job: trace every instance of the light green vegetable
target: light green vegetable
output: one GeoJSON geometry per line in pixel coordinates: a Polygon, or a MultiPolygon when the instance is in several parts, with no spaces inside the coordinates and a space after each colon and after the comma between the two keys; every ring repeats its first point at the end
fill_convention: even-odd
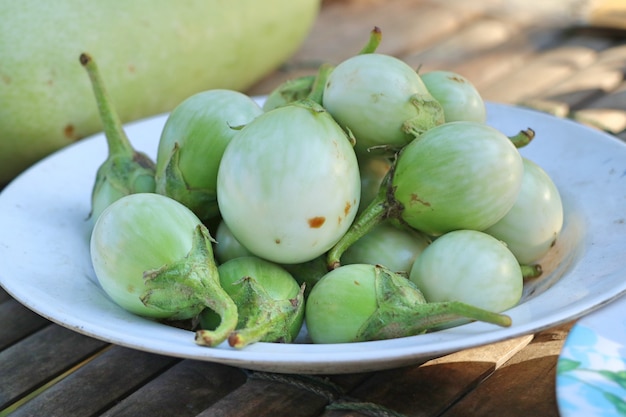
{"type": "MultiPolygon", "coordinates": [[[[300,287],[291,274],[280,266],[257,257],[252,256],[235,258],[218,267],[219,277],[222,287],[231,297],[237,306],[238,312],[238,322],[236,330],[229,335],[228,341],[231,347],[242,348],[257,341],[270,342],[291,343],[297,336],[302,326],[304,315],[304,287],[300,287]]],[[[205,309],[200,316],[201,329],[196,332],[196,339],[202,339],[205,333],[210,333],[222,320],[210,309],[205,309]]]]}
{"type": "Polygon", "coordinates": [[[236,258],[243,257],[252,256],[252,253],[245,248],[234,236],[224,221],[220,221],[216,229],[215,235],[214,252],[216,260],[221,264],[236,258]]]}
{"type": "Polygon", "coordinates": [[[245,126],[229,143],[222,157],[217,177],[217,197],[223,220],[237,240],[254,255],[281,264],[307,262],[321,255],[336,243],[350,226],[356,215],[360,197],[360,181],[356,156],[348,137],[342,129],[322,107],[310,100],[303,100],[266,112],[245,126]]]}
{"type": "Polygon", "coordinates": [[[446,123],[430,129],[402,149],[394,165],[380,187],[379,195],[362,212],[348,231],[328,253],[328,264],[331,269],[340,264],[339,259],[348,247],[375,225],[387,218],[399,220],[429,236],[437,236],[450,231],[462,229],[483,230],[493,225],[509,211],[515,202],[521,186],[523,171],[522,157],[510,139],[498,130],[480,122],[459,121],[446,123]]]}
{"type": "MultiPolygon", "coordinates": [[[[242,257],[250,257],[254,255],[249,251],[237,240],[228,227],[225,222],[221,221],[218,226],[216,231],[214,249],[216,260],[222,264],[234,259],[242,257]]],[[[315,284],[328,272],[326,265],[326,257],[321,255],[312,260],[306,262],[293,264],[280,264],[283,268],[287,270],[299,284],[305,284],[304,296],[306,297],[315,284]]]]}
{"type": "Polygon", "coordinates": [[[81,138],[101,130],[101,124],[88,81],[76,57],[87,50],[97,58],[123,122],[168,111],[194,93],[213,88],[245,89],[284,62],[300,45],[310,29],[319,9],[320,0],[182,0],[178,1],[148,0],[86,2],[75,0],[44,1],[40,0],[4,1],[0,2],[0,177],[0,184],[7,182],[25,168],[44,156],[81,138]]]}
{"type": "Polygon", "coordinates": [[[358,154],[367,154],[375,150],[393,154],[425,131],[444,122],[444,112],[441,106],[429,92],[418,74],[402,60],[386,54],[369,53],[357,55],[342,61],[328,76],[323,94],[323,105],[342,127],[349,129],[356,139],[355,149],[358,154]]]}
{"type": "Polygon", "coordinates": [[[483,100],[480,94],[473,84],[466,78],[457,73],[449,71],[437,70],[421,74],[421,78],[428,90],[432,95],[441,105],[444,111],[444,118],[446,122],[459,121],[465,121],[486,122],[486,108],[483,100]]]}
{"type": "Polygon", "coordinates": [[[105,209],[95,224],[91,238],[90,247],[91,260],[98,280],[104,290],[114,302],[131,313],[151,318],[177,320],[194,319],[205,308],[210,308],[221,316],[220,325],[213,331],[204,333],[198,344],[213,346],[222,343],[235,328],[238,320],[237,307],[220,285],[219,277],[212,250],[212,239],[208,231],[193,212],[180,203],[168,197],[152,193],[139,193],[122,197],[105,209]]]}
{"type": "Polygon", "coordinates": [[[489,228],[484,231],[504,242],[520,263],[531,264],[538,261],[547,254],[558,238],[563,227],[564,211],[560,194],[558,189],[550,177],[540,166],[528,159],[523,158],[524,171],[520,192],[514,205],[503,218],[489,228]]]}
{"type": "Polygon", "coordinates": [[[356,264],[361,263],[382,265],[395,272],[408,274],[415,260],[430,243],[431,239],[427,236],[411,228],[395,222],[390,219],[375,226],[346,250],[342,259],[343,264],[356,264]]]}
{"type": "Polygon", "coordinates": [[[377,196],[383,181],[392,166],[392,162],[390,158],[379,156],[367,156],[359,155],[359,168],[361,183],[361,198],[358,213],[362,212],[377,196]]]}
{"type": "Polygon", "coordinates": [[[502,312],[516,305],[521,299],[523,288],[523,276],[519,263],[505,244],[484,232],[469,230],[458,230],[442,235],[426,248],[416,260],[410,272],[410,280],[418,287],[429,302],[439,302],[458,301],[496,312],[502,312]]]}
{"type": "Polygon", "coordinates": [[[389,339],[421,334],[440,325],[453,323],[461,318],[466,318],[483,321],[506,327],[511,325],[510,317],[457,301],[436,303],[427,302],[420,290],[412,282],[380,265],[360,264],[343,265],[326,274],[313,288],[307,300],[305,311],[305,319],[309,335],[314,343],[342,343],[389,339]]]}
{"type": "Polygon", "coordinates": [[[156,164],[156,192],[170,197],[182,203],[193,211],[202,221],[207,222],[219,214],[216,189],[218,168],[226,146],[242,126],[248,123],[264,111],[253,99],[242,93],[226,89],[212,89],[195,94],[185,100],[175,108],[166,121],[159,142],[156,164]]]}

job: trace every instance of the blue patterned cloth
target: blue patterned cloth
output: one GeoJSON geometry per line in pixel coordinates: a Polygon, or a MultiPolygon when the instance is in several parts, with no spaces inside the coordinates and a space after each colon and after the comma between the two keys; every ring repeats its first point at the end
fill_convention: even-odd
{"type": "Polygon", "coordinates": [[[568,336],[558,361],[556,384],[559,410],[563,417],[605,417],[626,416],[626,298],[622,297],[619,301],[613,302],[606,307],[582,319],[573,327],[568,336]]]}

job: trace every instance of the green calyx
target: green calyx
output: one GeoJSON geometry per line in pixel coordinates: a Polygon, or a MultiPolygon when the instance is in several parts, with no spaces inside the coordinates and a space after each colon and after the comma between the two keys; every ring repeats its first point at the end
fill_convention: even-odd
{"type": "Polygon", "coordinates": [[[115,201],[124,196],[137,193],[150,192],[154,192],[155,188],[154,172],[154,164],[148,157],[141,153],[136,153],[130,156],[126,154],[111,154],[98,169],[91,197],[92,207],[90,215],[92,218],[97,219],[104,209],[115,201]]]}
{"type": "Polygon", "coordinates": [[[438,101],[428,94],[414,94],[409,100],[416,110],[416,115],[403,123],[402,130],[406,133],[412,136],[417,137],[426,131],[445,122],[443,107],[441,105],[438,101]]]}
{"type": "Polygon", "coordinates": [[[531,279],[536,278],[542,275],[543,271],[542,265],[538,264],[520,264],[521,272],[522,270],[522,275],[525,280],[527,279],[531,279]]]}
{"type": "Polygon", "coordinates": [[[360,329],[354,341],[381,340],[416,335],[424,333],[430,329],[463,318],[482,321],[506,327],[511,325],[511,319],[505,315],[488,311],[460,302],[452,301],[448,302],[428,303],[419,289],[410,280],[381,266],[375,266],[375,283],[377,308],[360,329]]]}
{"type": "MultiPolygon", "coordinates": [[[[336,123],[333,118],[327,110],[317,100],[321,100],[321,97],[315,98],[310,98],[315,95],[313,93],[308,97],[289,104],[292,106],[300,107],[306,109],[312,113],[315,117],[324,118],[330,120],[334,123],[336,123]]],[[[342,129],[345,135],[346,140],[348,140],[353,147],[356,141],[355,137],[349,129],[342,129]]]]}
{"type": "Polygon", "coordinates": [[[263,287],[253,277],[244,277],[237,282],[238,289],[237,293],[232,295],[237,304],[239,315],[239,322],[236,330],[231,333],[228,339],[229,345],[235,348],[242,348],[254,342],[274,342],[291,343],[296,336],[301,325],[304,312],[304,284],[298,294],[293,299],[282,299],[278,300],[271,297],[263,287]]]}
{"type": "Polygon", "coordinates": [[[212,244],[213,240],[204,225],[198,225],[194,232],[192,248],[186,257],[168,265],[144,272],[144,279],[146,291],[140,297],[142,302],[148,307],[176,313],[169,318],[173,320],[182,320],[196,317],[204,309],[208,307],[217,313],[221,319],[219,326],[213,331],[205,331],[201,334],[196,336],[196,342],[202,345],[215,346],[225,341],[236,326],[238,318],[237,308],[233,301],[220,285],[218,270],[213,257],[212,244]]]}
{"type": "Polygon", "coordinates": [[[263,110],[267,112],[267,111],[290,104],[299,100],[305,99],[311,92],[315,79],[315,75],[307,75],[298,78],[287,80],[270,93],[263,105],[263,110]]]}
{"type": "Polygon", "coordinates": [[[175,143],[165,170],[165,179],[163,189],[157,189],[157,192],[172,198],[180,202],[190,209],[204,222],[216,217],[219,213],[216,190],[207,188],[196,188],[190,187],[184,177],[180,167],[180,146],[175,143]]]}

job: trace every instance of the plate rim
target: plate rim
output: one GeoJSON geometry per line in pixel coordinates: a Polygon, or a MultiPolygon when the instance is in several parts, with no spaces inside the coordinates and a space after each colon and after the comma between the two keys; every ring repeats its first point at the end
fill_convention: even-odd
{"type": "MultiPolygon", "coordinates": [[[[119,345],[155,353],[184,358],[213,361],[251,369],[269,370],[277,372],[323,373],[330,368],[338,372],[353,372],[356,366],[359,371],[384,369],[391,363],[416,363],[428,356],[406,346],[388,341],[360,342],[360,344],[340,344],[350,346],[327,345],[323,348],[317,349],[321,352],[318,356],[299,357],[295,364],[290,349],[267,343],[259,343],[259,346],[270,345],[281,353],[270,359],[265,357],[254,348],[249,349],[243,355],[247,354],[250,359],[241,358],[228,349],[186,349],[182,352],[140,345],[123,337],[108,336],[104,337],[90,325],[79,318],[72,320],[63,319],[47,310],[40,307],[9,282],[0,270],[0,285],[14,298],[25,306],[53,322],[88,336],[119,345]],[[333,350],[329,346],[350,348],[341,354],[330,358],[327,353],[333,350]],[[369,351],[369,347],[380,345],[391,346],[383,349],[386,355],[379,356],[380,350],[369,351]],[[364,353],[377,352],[374,357],[364,353]],[[355,356],[355,351],[361,354],[355,356]],[[319,363],[323,358],[324,364],[319,363]]],[[[467,336],[461,350],[497,342],[532,333],[579,318],[626,294],[626,283],[623,286],[590,299],[584,308],[570,308],[568,312],[554,313],[540,320],[510,328],[508,332],[495,331],[467,336]]],[[[42,159],[12,180],[0,193],[0,209],[5,198],[19,188],[20,184],[55,159],[82,146],[88,141],[94,142],[103,133],[97,133],[64,148],[42,159]]],[[[571,123],[578,129],[587,129],[595,135],[601,135],[607,140],[615,140],[626,151],[626,145],[616,137],[567,119],[562,119],[533,110],[504,104],[487,102],[488,114],[495,110],[500,111],[530,112],[539,117],[548,117],[560,123],[571,123]]],[[[439,342],[434,341],[429,344],[434,347],[432,358],[444,355],[459,350],[453,347],[444,338],[439,342]]],[[[168,114],[164,113],[125,124],[126,130],[152,121],[163,122],[168,114]]],[[[463,329],[490,326],[483,323],[473,323],[462,326],[463,329]]],[[[412,336],[403,340],[412,342],[420,336],[412,336]]],[[[193,345],[193,340],[190,336],[189,344],[193,345]]],[[[318,348],[325,345],[314,345],[318,348]]]]}

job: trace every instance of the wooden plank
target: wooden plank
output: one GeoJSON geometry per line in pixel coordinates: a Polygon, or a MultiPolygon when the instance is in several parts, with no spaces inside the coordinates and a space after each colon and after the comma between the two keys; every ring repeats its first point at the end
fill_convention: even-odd
{"type": "Polygon", "coordinates": [[[0,288],[0,303],[2,303],[11,299],[11,297],[1,286],[0,288]]]}
{"type": "Polygon", "coordinates": [[[455,9],[439,7],[437,3],[427,3],[417,0],[380,0],[376,1],[339,3],[323,9],[308,38],[295,56],[295,60],[321,60],[336,63],[357,53],[366,42],[370,30],[376,26],[382,30],[383,40],[378,51],[392,55],[401,55],[414,50],[426,47],[446,38],[464,24],[478,17],[480,12],[469,8],[459,8],[455,9]]]}
{"type": "Polygon", "coordinates": [[[263,410],[263,414],[274,417],[311,417],[320,415],[328,404],[343,398],[354,388],[371,375],[367,373],[335,375],[301,375],[277,374],[262,372],[251,372],[247,382],[217,403],[203,412],[198,417],[213,416],[244,417],[255,417],[259,416],[259,410],[263,410]]]}
{"type": "MultiPolygon", "coordinates": [[[[511,357],[528,345],[533,337],[529,335],[477,348],[462,351],[423,363],[425,364],[378,372],[348,394],[355,400],[374,404],[404,415],[436,416],[477,386],[511,357]]],[[[335,413],[328,413],[325,417],[334,417],[335,413]]]]}
{"type": "Polygon", "coordinates": [[[538,52],[523,66],[513,73],[507,75],[499,82],[494,83],[489,89],[502,94],[510,94],[508,102],[517,103],[528,97],[540,97],[556,85],[594,64],[601,55],[602,51],[614,45],[614,41],[610,38],[598,37],[575,32],[565,32],[561,41],[546,49],[538,52]]]}
{"type": "Polygon", "coordinates": [[[263,415],[275,417],[309,417],[318,416],[323,410],[327,403],[326,399],[310,391],[302,389],[296,386],[278,381],[270,381],[251,379],[244,384],[201,413],[196,417],[244,417],[257,417],[262,409],[263,415]]]}
{"type": "Polygon", "coordinates": [[[590,24],[598,26],[615,28],[623,30],[626,30],[626,3],[622,0],[599,0],[594,2],[587,18],[590,24]]]}
{"type": "Polygon", "coordinates": [[[613,91],[587,104],[585,108],[573,112],[572,118],[582,123],[593,126],[611,133],[616,134],[626,130],[626,81],[624,81],[613,91]]]}
{"type": "Polygon", "coordinates": [[[56,325],[51,325],[0,352],[0,410],[69,369],[76,365],[104,347],[106,343],[90,338],[56,325]]]}
{"type": "Polygon", "coordinates": [[[223,397],[243,384],[246,380],[246,376],[241,370],[236,368],[208,362],[188,360],[184,360],[146,384],[103,414],[102,417],[134,417],[147,415],[152,416],[175,416],[180,417],[195,416],[223,397]]]}
{"type": "Polygon", "coordinates": [[[484,51],[492,49],[509,41],[519,33],[519,26],[513,23],[489,18],[484,18],[470,23],[442,41],[426,49],[402,56],[403,60],[413,67],[421,67],[423,72],[434,69],[446,69],[479,55],[484,51]]]}
{"type": "Polygon", "coordinates": [[[565,104],[571,108],[580,107],[583,103],[607,93],[609,93],[619,85],[623,79],[623,75],[622,71],[626,71],[626,58],[622,63],[624,67],[623,69],[605,66],[602,62],[595,63],[590,67],[578,72],[569,78],[542,93],[540,97],[544,99],[565,104]]]}
{"type": "Polygon", "coordinates": [[[612,134],[616,134],[626,129],[626,110],[607,107],[608,108],[588,109],[584,109],[574,112],[572,116],[573,119],[579,122],[605,131],[612,134]]]}
{"type": "MultiPolygon", "coordinates": [[[[98,415],[103,410],[107,409],[120,400],[179,361],[179,359],[113,346],[91,360],[72,373],[17,409],[11,416],[15,417],[30,416],[63,417],[80,417],[98,415]]],[[[64,350],[73,351],[69,347],[64,350]]]]}
{"type": "Polygon", "coordinates": [[[438,7],[436,2],[430,4],[417,0],[372,0],[363,2],[331,2],[323,8],[309,35],[297,53],[279,70],[262,80],[246,92],[251,95],[267,94],[285,80],[314,73],[321,63],[326,62],[336,64],[347,58],[356,54],[367,42],[370,31],[376,26],[382,29],[383,39],[378,51],[382,53],[398,56],[406,55],[448,37],[463,25],[479,16],[480,10],[470,7],[454,9],[438,7]]]}
{"type": "Polygon", "coordinates": [[[586,45],[572,43],[562,45],[539,54],[520,68],[480,90],[482,95],[487,100],[509,103],[518,103],[533,97],[537,97],[556,84],[566,79],[579,70],[592,64],[597,56],[596,50],[586,45]]]}
{"type": "Polygon", "coordinates": [[[503,79],[509,74],[522,67],[538,53],[562,41],[562,32],[552,29],[537,29],[530,31],[525,31],[515,36],[506,42],[490,49],[482,51],[478,54],[463,61],[446,67],[441,67],[436,69],[445,69],[457,72],[469,79],[480,92],[498,80],[503,79]]]}
{"type": "Polygon", "coordinates": [[[471,415],[476,417],[502,415],[505,409],[507,417],[526,416],[559,417],[555,394],[555,371],[559,353],[569,330],[574,323],[572,322],[536,334],[534,339],[528,346],[513,357],[470,393],[452,406],[442,417],[457,417],[471,415]]]}
{"type": "Polygon", "coordinates": [[[2,329],[0,333],[0,350],[7,348],[10,345],[37,331],[50,324],[50,322],[27,308],[12,298],[0,303],[0,329],[2,329]]]}
{"type": "Polygon", "coordinates": [[[617,89],[623,80],[626,72],[626,45],[618,45],[604,50],[599,53],[595,62],[575,73],[570,77],[543,92],[539,95],[522,103],[527,106],[542,109],[558,106],[568,111],[564,114],[558,114],[565,116],[573,109],[580,109],[590,102],[617,89]]]}

